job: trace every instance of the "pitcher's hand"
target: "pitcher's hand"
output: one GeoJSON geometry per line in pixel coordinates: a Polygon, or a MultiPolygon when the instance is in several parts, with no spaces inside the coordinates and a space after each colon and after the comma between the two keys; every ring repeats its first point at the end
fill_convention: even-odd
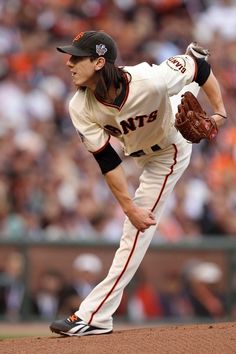
{"type": "Polygon", "coordinates": [[[126,214],[130,221],[139,231],[143,232],[147,229],[152,225],[156,225],[156,222],[155,217],[151,210],[150,210],[143,208],[138,207],[134,205],[126,212],[126,214]]]}

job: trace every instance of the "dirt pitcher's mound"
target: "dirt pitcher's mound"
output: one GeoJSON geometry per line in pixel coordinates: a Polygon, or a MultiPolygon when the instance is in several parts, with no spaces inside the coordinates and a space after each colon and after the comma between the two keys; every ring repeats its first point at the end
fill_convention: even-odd
{"type": "Polygon", "coordinates": [[[32,354],[36,353],[43,354],[53,353],[62,354],[114,354],[118,353],[135,354],[205,354],[236,354],[236,323],[219,323],[221,324],[197,325],[190,325],[166,326],[150,328],[115,331],[111,334],[98,336],[74,337],[62,337],[55,335],[48,337],[40,337],[16,339],[6,339],[0,341],[0,353],[5,354],[32,354]]]}

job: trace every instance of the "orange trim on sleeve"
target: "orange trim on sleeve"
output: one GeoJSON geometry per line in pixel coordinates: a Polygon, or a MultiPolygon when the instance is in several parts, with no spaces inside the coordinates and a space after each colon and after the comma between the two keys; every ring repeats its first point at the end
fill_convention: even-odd
{"type": "Polygon", "coordinates": [[[194,57],[191,56],[191,57],[194,61],[195,67],[195,71],[194,76],[192,82],[195,81],[196,77],[197,79],[198,71],[198,66],[196,61],[194,57]]]}

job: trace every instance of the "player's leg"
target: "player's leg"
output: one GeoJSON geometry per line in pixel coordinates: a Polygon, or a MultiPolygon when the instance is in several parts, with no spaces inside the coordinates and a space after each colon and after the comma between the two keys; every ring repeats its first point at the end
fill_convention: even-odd
{"type": "MultiPolygon", "coordinates": [[[[112,316],[120,304],[124,289],[133,277],[141,262],[148,248],[156,229],[156,226],[152,226],[143,233],[137,231],[137,229],[126,219],[119,248],[116,253],[107,277],[97,285],[81,304],[79,309],[75,314],[79,319],[72,322],[71,329],[63,333],[70,335],[71,331],[76,335],[87,335],[79,330],[89,326],[97,330],[97,328],[108,332],[112,330],[113,325],[112,316]]],[[[137,159],[145,167],[140,178],[140,185],[136,192],[134,200],[140,206],[152,209],[156,216],[157,222],[159,222],[166,200],[166,199],[173,189],[176,183],[189,163],[191,151],[191,145],[186,143],[181,137],[176,145],[172,145],[166,149],[158,151],[158,153],[150,156],[145,156],[137,159]]],[[[55,327],[62,324],[60,321],[55,321],[50,328],[55,331],[55,327]]]]}
{"type": "MultiPolygon", "coordinates": [[[[137,231],[137,229],[126,219],[122,236],[119,248],[116,253],[111,267],[107,276],[89,295],[82,303],[79,310],[76,314],[84,320],[97,326],[103,326],[108,327],[112,326],[112,316],[118,307],[120,303],[125,286],[129,283],[139,266],[148,248],[156,229],[156,226],[152,226],[143,233],[137,231]]],[[[165,205],[166,199],[172,191],[176,183],[186,168],[189,163],[191,152],[191,145],[187,143],[180,137],[178,144],[172,145],[166,149],[160,151],[151,157],[145,155],[140,161],[144,166],[144,170],[140,177],[140,184],[135,194],[134,202],[141,207],[152,209],[155,214],[157,222],[159,222],[165,205]]]]}
{"type": "MultiPolygon", "coordinates": [[[[151,159],[153,160],[147,163],[140,178],[140,185],[135,195],[135,200],[137,204],[147,208],[150,204],[152,200],[152,209],[155,215],[157,223],[157,228],[160,221],[167,200],[177,182],[189,164],[192,150],[192,144],[190,144],[179,135],[178,142],[161,151],[151,159]]],[[[142,162],[145,163],[145,157],[142,162]]]]}

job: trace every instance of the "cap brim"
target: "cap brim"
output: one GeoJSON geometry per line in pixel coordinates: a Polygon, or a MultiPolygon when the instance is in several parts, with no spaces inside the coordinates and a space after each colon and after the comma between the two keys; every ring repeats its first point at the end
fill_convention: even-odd
{"type": "Polygon", "coordinates": [[[55,48],[60,52],[75,56],[81,57],[90,56],[87,52],[85,52],[79,48],[75,46],[71,45],[67,45],[69,46],[63,46],[55,48]]]}

